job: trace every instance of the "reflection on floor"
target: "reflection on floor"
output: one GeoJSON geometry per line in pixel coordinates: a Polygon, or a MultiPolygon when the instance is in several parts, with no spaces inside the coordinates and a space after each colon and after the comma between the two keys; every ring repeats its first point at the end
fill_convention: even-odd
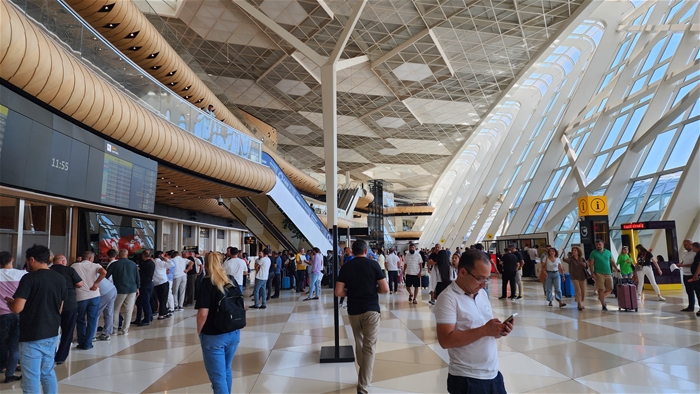
{"type": "MultiPolygon", "coordinates": [[[[503,318],[517,311],[516,328],[510,336],[499,341],[500,366],[509,393],[593,393],[700,392],[700,319],[693,314],[679,312],[685,305],[685,296],[680,291],[663,293],[668,302],[658,302],[650,292],[638,312],[618,312],[615,298],[608,299],[610,312],[602,312],[589,289],[586,311],[578,312],[571,299],[565,299],[569,305],[563,308],[546,306],[540,283],[525,279],[525,298],[516,301],[498,300],[499,281],[495,279],[490,288],[495,316],[503,318]]],[[[333,345],[333,325],[332,290],[323,288],[322,300],[303,302],[296,292],[284,291],[281,299],[269,301],[267,310],[251,310],[233,364],[235,393],[355,393],[356,375],[354,364],[318,364],[320,346],[333,345]]],[[[56,368],[61,393],[157,393],[211,393],[195,329],[195,310],[188,309],[165,321],[158,321],[146,328],[133,327],[128,337],[114,336],[110,342],[99,342],[89,351],[72,350],[68,362],[56,368]]],[[[447,354],[436,342],[433,317],[429,308],[427,291],[423,291],[423,301],[417,305],[408,304],[407,293],[403,290],[396,295],[380,295],[383,313],[371,393],[415,392],[420,393],[446,393],[447,354]]],[[[348,344],[352,334],[349,325],[341,327],[341,344],[348,344]]],[[[0,386],[3,393],[21,392],[17,384],[0,386]]]]}

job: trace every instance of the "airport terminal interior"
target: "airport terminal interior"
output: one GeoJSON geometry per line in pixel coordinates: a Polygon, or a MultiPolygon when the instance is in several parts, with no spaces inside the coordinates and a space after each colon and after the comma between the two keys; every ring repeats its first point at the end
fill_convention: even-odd
{"type": "MultiPolygon", "coordinates": [[[[679,265],[700,250],[700,171],[700,2],[691,0],[0,0],[0,249],[14,259],[14,268],[24,269],[26,249],[41,244],[73,264],[88,250],[106,267],[109,251],[125,250],[137,262],[146,250],[204,255],[236,247],[249,258],[251,272],[243,292],[246,307],[252,305],[256,256],[262,251],[329,251],[319,297],[308,300],[284,267],[279,275],[279,296],[268,300],[265,309],[249,308],[232,364],[232,393],[358,393],[358,365],[353,362],[321,363],[321,347],[356,345],[347,311],[334,295],[334,249],[341,263],[343,248],[363,239],[376,253],[369,257],[382,262],[394,250],[403,256],[412,244],[427,257],[435,246],[454,254],[479,246],[494,262],[487,291],[494,317],[502,320],[517,312],[512,333],[497,340],[499,367],[508,393],[700,393],[700,301],[692,299],[698,273],[679,265]],[[648,249],[655,264],[633,272],[641,297],[610,294],[601,305],[592,280],[581,291],[568,288],[569,264],[562,265],[563,305],[549,304],[538,277],[549,246],[562,255],[578,248],[588,258],[599,240],[616,261],[627,246],[633,263],[648,249]],[[511,246],[522,252],[522,289],[501,293],[505,275],[501,257],[511,246]]],[[[66,360],[54,366],[59,393],[212,393],[197,330],[197,309],[191,304],[167,317],[97,340],[89,350],[72,346],[66,360]]],[[[370,393],[446,393],[450,355],[438,342],[434,302],[435,274],[425,259],[418,297],[410,301],[402,270],[398,291],[378,296],[381,314],[370,393]]],[[[1,393],[22,393],[21,381],[0,381],[1,393]]]]}

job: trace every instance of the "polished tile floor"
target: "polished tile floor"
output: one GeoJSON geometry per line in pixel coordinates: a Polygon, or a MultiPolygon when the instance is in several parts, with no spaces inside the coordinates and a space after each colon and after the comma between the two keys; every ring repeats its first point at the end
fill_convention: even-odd
{"type": "MultiPolygon", "coordinates": [[[[700,389],[700,321],[694,314],[678,312],[687,305],[681,291],[664,293],[668,302],[659,302],[648,292],[638,312],[618,312],[615,297],[609,299],[609,312],[602,312],[589,287],[587,310],[579,312],[569,298],[564,308],[546,306],[539,281],[525,280],[525,298],[515,301],[497,300],[500,282],[496,278],[491,285],[491,301],[496,316],[503,318],[517,311],[516,327],[510,336],[499,340],[500,367],[509,393],[699,393],[700,389]]],[[[235,393],[355,393],[356,373],[354,364],[318,364],[320,347],[333,344],[333,324],[332,291],[324,288],[321,301],[304,301],[295,292],[285,291],[280,299],[269,301],[267,310],[251,310],[233,363],[235,393]]],[[[89,352],[73,349],[66,364],[56,367],[60,393],[157,393],[211,393],[195,329],[195,310],[187,309],[168,320],[155,322],[149,327],[132,329],[128,336],[114,336],[110,342],[97,342],[89,352]]],[[[423,291],[423,301],[417,305],[408,304],[406,292],[402,290],[398,295],[381,295],[382,319],[371,393],[446,393],[447,353],[437,343],[427,292],[423,291]]],[[[349,325],[341,325],[341,344],[349,344],[352,334],[349,325]]],[[[0,384],[2,393],[21,392],[17,384],[0,384]]]]}

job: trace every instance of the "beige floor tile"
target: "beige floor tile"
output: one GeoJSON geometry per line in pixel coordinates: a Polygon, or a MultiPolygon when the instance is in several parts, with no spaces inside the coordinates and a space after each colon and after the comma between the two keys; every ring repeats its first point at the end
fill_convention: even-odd
{"type": "Polygon", "coordinates": [[[521,393],[530,391],[565,382],[569,380],[569,378],[563,378],[547,376],[535,376],[524,373],[508,373],[503,375],[506,388],[506,391],[510,393],[521,393]]]}
{"type": "Polygon", "coordinates": [[[417,346],[404,349],[384,352],[376,354],[375,360],[379,360],[403,362],[418,364],[423,364],[434,365],[444,367],[449,366],[431,349],[425,345],[423,346],[417,346]]]}
{"type": "MultiPolygon", "coordinates": [[[[115,392],[99,390],[92,388],[86,388],[68,385],[58,383],[58,393],[61,394],[65,393],[66,394],[111,394],[115,392]]],[[[3,386],[2,392],[5,394],[6,392],[3,386]]],[[[8,394],[13,392],[9,391],[8,394]]],[[[17,392],[21,393],[21,390],[17,392]]]]}
{"type": "Polygon", "coordinates": [[[528,393],[551,394],[555,394],[559,393],[564,394],[597,394],[598,392],[584,385],[573,380],[563,382],[548,386],[538,389],[526,392],[528,393]]]}
{"type": "Polygon", "coordinates": [[[584,340],[617,333],[619,331],[583,321],[577,321],[569,322],[553,325],[544,326],[545,331],[546,330],[565,337],[578,340],[584,340]]]}
{"type": "Polygon", "coordinates": [[[631,392],[627,389],[619,388],[615,385],[624,385],[643,388],[648,388],[639,392],[646,392],[657,391],[654,389],[661,389],[667,392],[685,392],[690,391],[699,392],[700,388],[697,383],[678,378],[668,373],[667,373],[636,362],[578,378],[577,381],[601,392],[610,392],[611,389],[620,390],[614,392],[631,392]],[[600,389],[603,387],[610,389],[600,389]]]}
{"type": "Polygon", "coordinates": [[[275,371],[285,369],[310,365],[315,365],[319,363],[319,356],[312,353],[290,352],[279,350],[273,350],[260,373],[271,374],[275,371]]]}
{"type": "Polygon", "coordinates": [[[174,347],[167,349],[155,351],[132,353],[134,354],[126,354],[119,356],[115,356],[113,357],[137,360],[174,364],[178,364],[182,362],[194,353],[200,352],[201,346],[199,345],[193,345],[182,347],[174,347]]]}
{"type": "Polygon", "coordinates": [[[303,345],[319,343],[333,341],[335,337],[325,337],[304,335],[288,334],[281,334],[274,345],[273,349],[279,349],[303,345]]]}
{"type": "Polygon", "coordinates": [[[584,343],[574,341],[565,343],[531,350],[525,353],[528,355],[536,354],[563,357],[598,359],[606,357],[611,357],[609,353],[584,343]]]}
{"type": "Polygon", "coordinates": [[[192,344],[185,342],[176,342],[164,340],[144,340],[119,352],[114,354],[113,356],[120,356],[129,355],[137,353],[149,352],[156,351],[165,350],[177,347],[186,347],[192,344]]]}
{"type": "Polygon", "coordinates": [[[649,363],[645,361],[643,364],[649,367],[666,373],[673,376],[696,383],[696,384],[700,384],[700,374],[697,373],[699,369],[697,365],[668,364],[658,363],[649,363]]]}
{"type": "Polygon", "coordinates": [[[410,330],[421,340],[427,344],[438,343],[437,334],[434,327],[431,328],[416,329],[410,330]]]}
{"type": "MultiPolygon", "coordinates": [[[[54,368],[57,378],[57,382],[67,378],[72,375],[76,374],[97,363],[103,360],[105,358],[101,357],[100,358],[85,360],[75,360],[67,359],[65,363],[61,365],[56,365],[54,368]]],[[[3,375],[2,375],[4,380],[4,373],[3,375]]]]}
{"type": "Polygon", "coordinates": [[[558,355],[536,354],[528,353],[526,356],[570,378],[577,378],[624,365],[633,362],[621,357],[607,355],[597,358],[585,357],[587,358],[571,357],[558,355]]]}
{"type": "Polygon", "coordinates": [[[443,368],[443,365],[415,364],[407,362],[388,361],[375,358],[373,374],[373,382],[377,382],[399,378],[409,376],[420,373],[443,368]]]}
{"type": "Polygon", "coordinates": [[[417,393],[435,393],[446,392],[448,368],[438,368],[427,371],[417,371],[407,375],[384,380],[378,380],[375,374],[370,392],[382,392],[387,389],[396,390],[400,392],[417,393]]]}
{"type": "Polygon", "coordinates": [[[252,388],[251,393],[294,393],[305,394],[324,393],[343,389],[356,386],[354,385],[336,382],[329,382],[316,380],[296,378],[273,375],[261,374],[252,388]]]}
{"type": "Polygon", "coordinates": [[[508,336],[504,338],[499,339],[499,341],[514,350],[522,352],[527,352],[536,349],[548,347],[555,345],[571,342],[568,340],[542,339],[540,338],[520,338],[508,336]]]}
{"type": "Polygon", "coordinates": [[[261,372],[271,352],[272,351],[267,350],[259,351],[254,353],[242,354],[241,355],[237,354],[234,357],[232,365],[233,370],[238,371],[251,373],[255,373],[257,374],[261,372]]]}

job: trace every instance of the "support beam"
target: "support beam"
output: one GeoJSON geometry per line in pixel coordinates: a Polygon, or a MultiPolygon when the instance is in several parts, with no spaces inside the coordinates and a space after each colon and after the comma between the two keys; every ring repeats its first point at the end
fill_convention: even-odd
{"type": "Polygon", "coordinates": [[[368,0],[360,0],[356,5],[350,18],[345,25],[342,33],[331,54],[321,68],[322,105],[323,115],[324,145],[326,183],[327,225],[331,227],[336,227],[338,222],[338,211],[337,202],[338,186],[337,163],[337,66],[339,58],[346,46],[350,36],[368,0]]]}
{"type": "Polygon", "coordinates": [[[365,55],[361,55],[353,58],[347,59],[345,59],[338,61],[336,69],[338,71],[358,65],[367,62],[369,62],[369,58],[365,55]]]}
{"type": "Polygon", "coordinates": [[[259,21],[271,30],[277,35],[283,39],[319,66],[324,65],[326,58],[320,55],[304,43],[282,27],[257,8],[245,0],[233,0],[233,2],[246,12],[251,15],[251,17],[259,21]]]}
{"type": "Polygon", "coordinates": [[[367,0],[359,0],[350,16],[348,21],[344,27],[343,31],[336,44],[333,51],[327,60],[328,63],[336,64],[340,58],[340,56],[346,46],[348,41],[367,2],[367,0]]]}

